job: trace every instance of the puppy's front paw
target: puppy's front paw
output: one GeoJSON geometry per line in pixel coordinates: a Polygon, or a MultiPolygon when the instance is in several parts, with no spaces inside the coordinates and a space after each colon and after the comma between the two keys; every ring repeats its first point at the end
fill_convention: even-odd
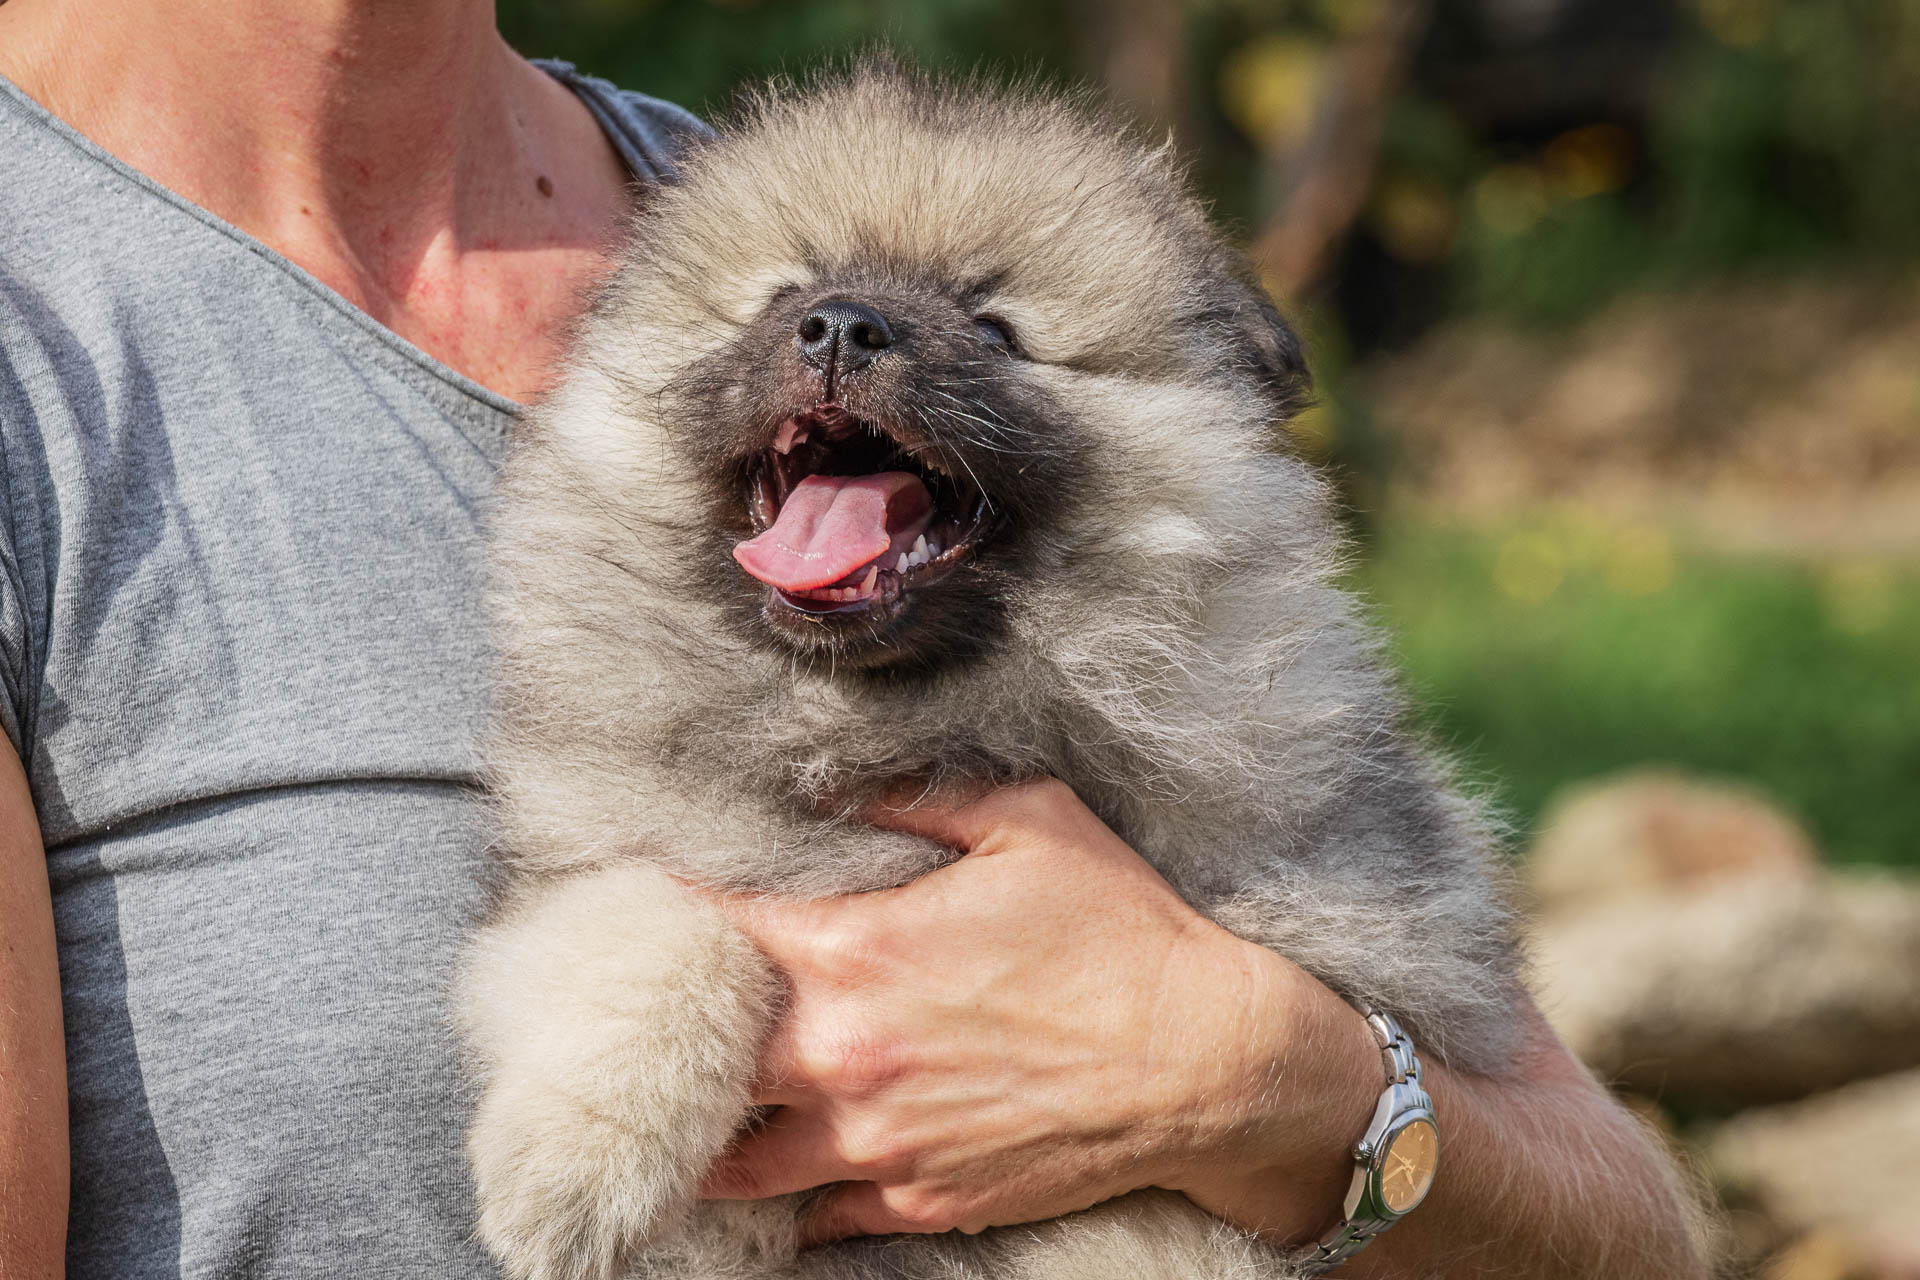
{"type": "Polygon", "coordinates": [[[747,1114],[755,1057],[778,988],[761,955],[710,908],[649,867],[625,866],[595,871],[542,887],[479,938],[467,974],[461,1002],[468,1035],[486,1063],[485,1087],[468,1140],[480,1205],[479,1235],[515,1280],[616,1280],[640,1250],[673,1230],[693,1201],[699,1180],[747,1114]]]}
{"type": "Polygon", "coordinates": [[[479,1197],[479,1237],[514,1280],[618,1280],[639,1250],[667,1230],[684,1197],[684,1179],[665,1150],[617,1130],[581,1103],[542,1081],[495,1079],[477,1110],[467,1143],[479,1197]]]}

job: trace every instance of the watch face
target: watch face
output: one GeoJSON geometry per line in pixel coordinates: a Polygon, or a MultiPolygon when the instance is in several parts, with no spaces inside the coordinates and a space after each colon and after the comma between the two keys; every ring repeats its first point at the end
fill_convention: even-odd
{"type": "Polygon", "coordinates": [[[1436,1127],[1427,1120],[1415,1120],[1392,1137],[1379,1167],[1378,1182],[1380,1196],[1386,1207],[1396,1215],[1407,1213],[1421,1202],[1432,1185],[1437,1168],[1438,1141],[1436,1127]]]}

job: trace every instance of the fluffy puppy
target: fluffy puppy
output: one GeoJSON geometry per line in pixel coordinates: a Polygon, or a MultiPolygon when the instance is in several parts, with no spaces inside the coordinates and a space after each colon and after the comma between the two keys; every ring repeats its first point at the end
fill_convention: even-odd
{"type": "Polygon", "coordinates": [[[792,895],[832,895],[902,884],[950,859],[951,851],[854,821],[863,806],[904,786],[942,795],[1045,774],[1061,778],[1200,910],[1349,995],[1397,1014],[1424,1053],[1471,1068],[1494,1066],[1512,1041],[1513,959],[1482,820],[1408,735],[1374,640],[1334,581],[1343,552],[1324,480],[1279,441],[1308,384],[1299,343],[1185,187],[1175,159],[1077,102],[870,67],[796,91],[774,91],[686,156],[680,180],[649,197],[615,277],[580,332],[565,381],[523,426],[501,477],[495,531],[501,720],[491,759],[511,889],[499,919],[477,940],[462,1001],[484,1088],[470,1140],[484,1239],[514,1277],[1216,1278],[1293,1275],[1285,1258],[1162,1193],[1142,1193],[1040,1227],[793,1250],[795,1203],[698,1204],[698,1178],[749,1118],[755,1054],[780,1006],[781,984],[760,954],[682,883],[792,895]]]}

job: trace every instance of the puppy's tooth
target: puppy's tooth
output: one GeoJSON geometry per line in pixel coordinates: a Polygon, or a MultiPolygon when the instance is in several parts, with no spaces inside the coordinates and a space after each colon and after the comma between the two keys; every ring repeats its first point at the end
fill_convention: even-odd
{"type": "Polygon", "coordinates": [[[862,584],[857,590],[858,596],[863,597],[872,594],[879,572],[879,568],[877,564],[871,566],[862,584]]]}
{"type": "Polygon", "coordinates": [[[896,572],[902,574],[906,573],[911,566],[908,553],[901,553],[898,558],[896,565],[896,572]]]}
{"type": "Polygon", "coordinates": [[[917,538],[913,548],[913,551],[924,559],[927,554],[927,542],[923,534],[917,538]]]}

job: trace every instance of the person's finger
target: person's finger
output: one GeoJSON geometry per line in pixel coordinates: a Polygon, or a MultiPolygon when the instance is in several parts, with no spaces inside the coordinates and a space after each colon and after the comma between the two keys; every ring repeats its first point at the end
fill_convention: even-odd
{"type": "Polygon", "coordinates": [[[752,1200],[787,1194],[862,1175],[837,1155],[830,1127],[819,1112],[796,1113],[788,1107],[768,1120],[764,1125],[737,1141],[706,1174],[700,1190],[705,1199],[752,1200]]]}
{"type": "Polygon", "coordinates": [[[873,1182],[849,1182],[823,1196],[799,1224],[799,1241],[803,1249],[856,1237],[902,1233],[925,1233],[931,1229],[910,1223],[889,1209],[883,1200],[881,1188],[873,1182]]]}
{"type": "Polygon", "coordinates": [[[756,1086],[751,1099],[755,1107],[764,1107],[804,1105],[817,1100],[819,1096],[800,1085],[784,1079],[770,1078],[767,1082],[756,1086]]]}
{"type": "Polygon", "coordinates": [[[1078,820],[1086,809],[1070,788],[1053,778],[1043,778],[996,789],[959,803],[931,800],[906,806],[889,803],[873,806],[863,816],[872,824],[928,838],[967,854],[989,854],[999,850],[994,836],[1037,827],[1067,816],[1078,820]]]}

